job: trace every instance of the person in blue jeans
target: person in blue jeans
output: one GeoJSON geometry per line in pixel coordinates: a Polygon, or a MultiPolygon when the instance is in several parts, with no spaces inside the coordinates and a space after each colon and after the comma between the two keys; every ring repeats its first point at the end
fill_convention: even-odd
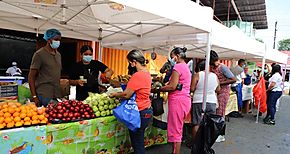
{"type": "Polygon", "coordinates": [[[264,119],[264,123],[267,124],[271,125],[275,125],[275,121],[276,105],[277,101],[282,95],[282,79],[281,66],[279,65],[274,65],[272,68],[272,73],[271,71],[272,76],[269,80],[269,85],[267,91],[267,114],[265,118],[264,119]]]}
{"type": "Polygon", "coordinates": [[[141,125],[136,131],[133,131],[129,130],[130,137],[132,148],[133,146],[134,152],[136,154],[145,154],[144,140],[144,136],[145,130],[150,122],[151,122],[152,118],[153,111],[151,107],[150,93],[151,91],[151,84],[152,82],[150,73],[146,67],[146,65],[148,62],[145,58],[142,52],[141,52],[137,50],[131,50],[127,56],[127,59],[132,68],[136,67],[137,72],[134,73],[130,79],[124,91],[120,93],[114,93],[110,94],[110,97],[118,97],[126,99],[129,99],[135,92],[136,94],[136,104],[137,104],[140,115],[141,125]]]}
{"type": "Polygon", "coordinates": [[[238,62],[238,65],[231,69],[231,70],[235,76],[237,81],[236,82],[236,83],[232,85],[236,88],[235,89],[237,97],[237,101],[240,114],[241,114],[241,111],[243,106],[242,93],[242,89],[244,80],[246,77],[245,72],[244,74],[244,69],[246,65],[246,61],[244,59],[240,59],[238,62]]]}

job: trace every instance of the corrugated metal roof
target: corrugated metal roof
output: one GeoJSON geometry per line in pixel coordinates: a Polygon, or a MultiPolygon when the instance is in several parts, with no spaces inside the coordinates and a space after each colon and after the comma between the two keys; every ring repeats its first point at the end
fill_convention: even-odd
{"type": "MultiPolygon", "coordinates": [[[[266,8],[265,0],[234,0],[241,17],[243,21],[253,22],[254,24],[254,28],[257,29],[267,29],[268,27],[267,19],[266,8]]],[[[213,4],[215,1],[215,6],[214,13],[217,18],[222,21],[227,21],[228,17],[228,7],[230,3],[230,7],[229,20],[237,20],[238,16],[235,11],[229,0],[200,0],[200,2],[204,5],[212,7],[214,6],[213,4]]]]}

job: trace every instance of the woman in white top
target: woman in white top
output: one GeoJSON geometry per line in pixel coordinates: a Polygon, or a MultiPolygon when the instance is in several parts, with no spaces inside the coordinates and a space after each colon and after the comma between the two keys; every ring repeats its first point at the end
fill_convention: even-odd
{"type": "Polygon", "coordinates": [[[267,114],[264,120],[264,123],[272,125],[275,125],[275,121],[276,103],[278,99],[282,96],[282,79],[281,66],[279,65],[274,65],[272,68],[272,73],[271,71],[272,76],[269,80],[269,85],[267,91],[267,114]]]}
{"type": "MultiPolygon", "coordinates": [[[[192,123],[194,126],[192,131],[193,139],[194,139],[200,123],[202,118],[202,111],[203,93],[205,74],[205,61],[201,61],[198,65],[197,67],[199,68],[199,72],[195,74],[192,80],[191,87],[191,91],[193,92],[192,111],[192,123]]],[[[219,82],[218,78],[216,74],[212,72],[212,67],[214,66],[210,66],[210,71],[208,77],[208,86],[206,102],[206,106],[205,113],[215,114],[218,102],[216,94],[219,90],[220,89],[219,82]]]]}

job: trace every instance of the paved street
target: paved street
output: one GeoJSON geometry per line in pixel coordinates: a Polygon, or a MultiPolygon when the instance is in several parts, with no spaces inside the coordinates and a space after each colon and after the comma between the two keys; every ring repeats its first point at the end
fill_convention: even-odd
{"type": "MultiPolygon", "coordinates": [[[[213,148],[217,154],[290,154],[290,96],[282,96],[279,110],[276,114],[276,126],[271,126],[262,124],[262,118],[259,119],[259,124],[255,124],[255,119],[252,114],[247,115],[243,118],[231,118],[227,125],[226,141],[221,143],[215,143],[213,148]]],[[[147,154],[169,154],[171,149],[170,145],[166,144],[152,147],[147,149],[147,154]]],[[[190,149],[183,145],[181,152],[183,154],[190,154],[190,149]]]]}

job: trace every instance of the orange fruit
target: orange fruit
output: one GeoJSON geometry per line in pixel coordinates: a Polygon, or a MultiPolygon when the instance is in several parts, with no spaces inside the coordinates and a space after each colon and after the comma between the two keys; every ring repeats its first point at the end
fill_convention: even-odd
{"type": "Polygon", "coordinates": [[[39,115],[44,114],[45,111],[41,109],[40,108],[37,112],[39,115]]]}
{"type": "Polygon", "coordinates": [[[46,124],[48,122],[45,120],[40,121],[41,124],[46,124]]]}
{"type": "Polygon", "coordinates": [[[9,128],[15,127],[14,126],[14,122],[9,122],[11,123],[8,123],[6,127],[9,128]]]}
{"type": "Polygon", "coordinates": [[[35,116],[32,116],[32,120],[38,120],[39,117],[37,115],[33,115],[35,116]]]}
{"type": "Polygon", "coordinates": [[[45,117],[48,118],[50,116],[47,114],[45,114],[45,117]]]}
{"type": "Polygon", "coordinates": [[[0,124],[0,129],[4,128],[6,126],[4,124],[0,124]]]}
{"type": "Polygon", "coordinates": [[[8,109],[9,114],[10,112],[12,115],[15,111],[15,109],[11,107],[8,109]]]}
{"type": "Polygon", "coordinates": [[[18,112],[14,112],[13,115],[15,117],[19,117],[20,115],[20,113],[18,112]]]}
{"type": "Polygon", "coordinates": [[[33,116],[32,112],[27,112],[27,117],[32,117],[33,116]]]}
{"type": "Polygon", "coordinates": [[[32,112],[33,117],[34,116],[38,115],[37,112],[32,112]]]}
{"type": "Polygon", "coordinates": [[[35,125],[33,124],[38,124],[40,122],[38,120],[34,120],[30,123],[32,124],[35,125]]]}
{"type": "Polygon", "coordinates": [[[1,110],[0,112],[0,117],[3,117],[4,115],[4,114],[1,110]]]}
{"type": "Polygon", "coordinates": [[[14,120],[14,122],[20,122],[21,120],[21,118],[19,117],[15,117],[14,120]]]}
{"type": "Polygon", "coordinates": [[[17,127],[19,127],[23,125],[23,123],[21,122],[16,122],[15,125],[17,127]]]}
{"type": "Polygon", "coordinates": [[[30,121],[26,121],[25,120],[24,125],[29,126],[27,125],[31,125],[31,122],[30,121]]]}
{"type": "Polygon", "coordinates": [[[0,117],[0,123],[1,125],[4,121],[4,117],[0,117]]]}
{"type": "Polygon", "coordinates": [[[4,108],[1,110],[5,113],[8,112],[8,108],[4,108]]]}
{"type": "Polygon", "coordinates": [[[11,114],[7,112],[4,114],[4,116],[5,118],[10,117],[11,117],[11,114]]]}
{"type": "Polygon", "coordinates": [[[30,121],[30,118],[29,117],[25,117],[24,120],[25,122],[30,121]]]}
{"type": "Polygon", "coordinates": [[[38,118],[40,120],[44,120],[45,118],[45,116],[43,115],[39,115],[38,118]]]}
{"type": "Polygon", "coordinates": [[[20,112],[21,111],[20,108],[15,108],[15,112],[20,112]]]}
{"type": "Polygon", "coordinates": [[[25,113],[21,113],[20,116],[20,118],[24,119],[26,116],[26,114],[25,113]]]}
{"type": "Polygon", "coordinates": [[[22,104],[18,102],[14,104],[18,107],[22,106],[22,104]]]}
{"type": "Polygon", "coordinates": [[[9,105],[5,104],[1,107],[6,108],[8,108],[8,106],[9,105]]]}
{"type": "Polygon", "coordinates": [[[4,119],[6,120],[4,120],[7,125],[9,123],[12,122],[12,118],[8,117],[6,118],[4,119]]]}

